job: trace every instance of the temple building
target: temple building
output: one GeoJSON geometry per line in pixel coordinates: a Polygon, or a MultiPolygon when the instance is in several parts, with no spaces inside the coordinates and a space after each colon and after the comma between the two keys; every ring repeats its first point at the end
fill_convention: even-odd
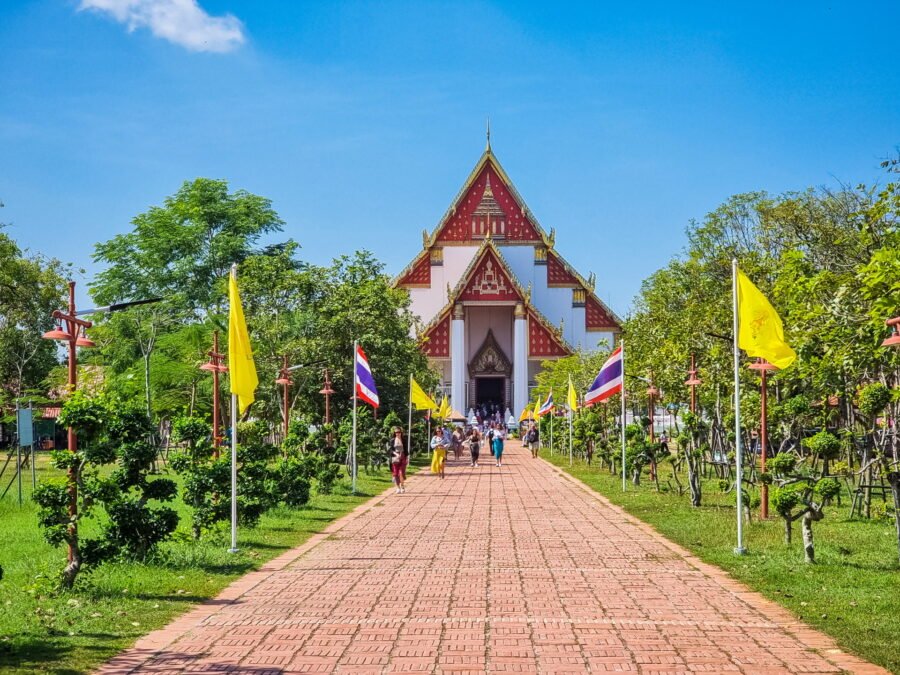
{"type": "Polygon", "coordinates": [[[395,286],[409,289],[412,311],[422,319],[421,348],[442,377],[442,387],[449,393],[452,406],[462,412],[486,404],[512,411],[516,419],[530,400],[530,392],[543,361],[569,355],[580,349],[589,350],[610,347],[620,329],[620,319],[596,296],[594,275],[584,278],[555,249],[555,231],[544,232],[493,153],[488,135],[487,147],[445,215],[431,233],[423,232],[423,249],[395,279],[395,286]]]}

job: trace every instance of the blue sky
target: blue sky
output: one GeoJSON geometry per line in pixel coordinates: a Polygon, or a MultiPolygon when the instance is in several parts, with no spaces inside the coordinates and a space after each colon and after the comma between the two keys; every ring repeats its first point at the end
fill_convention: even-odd
{"type": "Polygon", "coordinates": [[[232,186],[270,197],[308,260],[319,263],[355,248],[369,248],[396,273],[421,249],[421,230],[434,227],[483,150],[485,119],[491,117],[493,149],[543,226],[557,229],[557,247],[582,273],[597,272],[597,292],[623,315],[644,278],[684,246],[683,228],[735,193],[763,189],[774,192],[883,179],[877,163],[900,146],[900,77],[895,48],[899,3],[743,3],[674,3],[294,2],[223,0],[6,0],[0,4],[0,200],[0,218],[20,244],[82,266],[91,278],[93,244],[129,229],[129,219],[176,191],[183,180],[201,176],[226,178],[232,186]]]}

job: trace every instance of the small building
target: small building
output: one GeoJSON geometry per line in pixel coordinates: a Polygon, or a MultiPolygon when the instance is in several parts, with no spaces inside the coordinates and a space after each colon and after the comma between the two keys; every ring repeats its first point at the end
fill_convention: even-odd
{"type": "Polygon", "coordinates": [[[555,248],[555,231],[545,232],[529,209],[493,153],[488,135],[487,147],[442,219],[431,233],[423,232],[423,249],[396,278],[394,286],[409,289],[412,310],[425,324],[420,336],[421,348],[441,375],[443,387],[455,408],[463,411],[484,406],[512,411],[517,418],[530,399],[530,391],[543,361],[567,356],[579,349],[590,350],[610,347],[621,330],[620,318],[595,294],[595,276],[585,277],[578,273],[555,248]]]}

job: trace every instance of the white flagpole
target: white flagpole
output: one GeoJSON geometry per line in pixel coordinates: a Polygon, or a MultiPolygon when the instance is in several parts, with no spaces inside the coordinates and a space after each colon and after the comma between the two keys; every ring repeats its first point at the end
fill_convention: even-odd
{"type": "Polygon", "coordinates": [[[737,517],[737,545],[733,552],[739,556],[747,552],[743,545],[743,524],[742,512],[743,506],[742,483],[742,454],[741,439],[739,365],[740,358],[738,340],[739,325],[738,308],[737,275],[737,259],[733,258],[732,262],[733,328],[734,391],[735,419],[736,469],[737,517]]]}
{"type": "Polygon", "coordinates": [[[573,421],[574,411],[570,407],[569,414],[569,459],[570,467],[573,463],[573,421]]]}
{"type": "Polygon", "coordinates": [[[549,412],[551,416],[550,421],[550,443],[551,457],[554,453],[553,436],[553,423],[554,413],[552,405],[549,412]]]}
{"type": "Polygon", "coordinates": [[[357,475],[356,468],[357,440],[357,386],[358,382],[357,371],[357,341],[354,339],[353,350],[353,402],[352,413],[353,417],[351,451],[351,472],[352,494],[356,494],[357,475]]]}
{"type": "Polygon", "coordinates": [[[622,382],[620,395],[621,407],[620,433],[621,437],[622,485],[622,490],[626,492],[627,486],[626,461],[626,437],[625,433],[626,415],[625,392],[625,354],[624,337],[620,342],[622,357],[622,382]]]}
{"type": "Polygon", "coordinates": [[[236,394],[232,394],[231,399],[231,425],[232,429],[231,434],[231,546],[228,552],[235,553],[239,550],[237,547],[237,440],[237,411],[238,403],[236,394]]]}
{"type": "Polygon", "coordinates": [[[411,401],[412,389],[413,376],[411,372],[410,377],[409,406],[408,417],[408,422],[407,445],[407,451],[408,457],[411,456],[411,435],[412,413],[412,399],[411,401]]]}
{"type": "MultiPolygon", "coordinates": [[[[231,424],[232,428],[231,435],[231,546],[228,552],[235,553],[239,550],[237,546],[237,519],[238,515],[237,500],[237,436],[238,402],[237,395],[232,392],[231,411],[231,424]]],[[[237,263],[231,265],[231,273],[236,281],[237,273],[237,263]]],[[[229,344],[229,351],[234,347],[229,344]]]]}

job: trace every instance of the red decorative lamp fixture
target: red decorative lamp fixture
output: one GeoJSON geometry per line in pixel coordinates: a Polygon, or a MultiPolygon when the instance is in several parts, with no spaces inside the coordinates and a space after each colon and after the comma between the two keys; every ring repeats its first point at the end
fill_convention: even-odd
{"type": "Polygon", "coordinates": [[[887,347],[888,346],[900,346],[900,316],[887,320],[886,324],[891,327],[891,335],[882,342],[881,346],[887,347]]]}

